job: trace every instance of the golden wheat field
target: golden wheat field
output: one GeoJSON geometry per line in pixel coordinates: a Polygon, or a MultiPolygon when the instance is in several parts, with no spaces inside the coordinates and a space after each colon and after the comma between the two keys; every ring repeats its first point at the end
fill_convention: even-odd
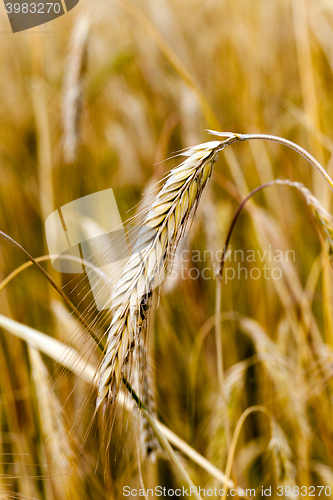
{"type": "Polygon", "coordinates": [[[12,34],[4,3],[0,7],[0,499],[69,500],[115,500],[127,498],[333,499],[333,218],[332,214],[333,138],[333,2],[329,0],[82,0],[68,13],[42,25],[12,34]],[[71,243],[75,231],[68,214],[73,205],[80,210],[80,227],[86,238],[71,243]]]}

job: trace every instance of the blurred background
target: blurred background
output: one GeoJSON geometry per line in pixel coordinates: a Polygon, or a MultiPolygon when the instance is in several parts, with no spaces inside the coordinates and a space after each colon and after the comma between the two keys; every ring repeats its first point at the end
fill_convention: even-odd
{"type": "MultiPolygon", "coordinates": [[[[178,150],[212,139],[204,129],[277,135],[292,140],[308,150],[333,175],[333,3],[327,0],[210,0],[126,0],[91,2],[83,0],[68,14],[42,26],[12,35],[4,6],[0,10],[0,228],[36,257],[47,254],[44,219],[54,210],[75,199],[112,187],[122,219],[126,220],[151,186],[180,161],[177,157],[164,162],[178,150]]],[[[226,264],[226,276],[236,276],[222,282],[222,341],[224,381],[219,378],[219,347],[214,330],[217,256],[237,206],[253,187],[280,177],[304,183],[330,212],[331,192],[319,174],[295,152],[275,143],[253,141],[234,145],[222,152],[183,247],[187,262],[179,253],[174,275],[163,284],[159,301],[156,295],[150,322],[150,351],[155,373],[157,417],[224,473],[232,436],[245,410],[251,409],[241,428],[234,455],[231,479],[241,488],[254,488],[259,499],[264,488],[282,486],[333,486],[333,385],[332,274],[326,244],[302,195],[288,186],[266,188],[255,196],[240,216],[231,240],[232,251],[243,250],[226,264]],[[238,273],[238,263],[249,272],[238,273]],[[283,258],[273,260],[278,250],[283,258]],[[254,251],[255,260],[245,258],[254,251]],[[269,270],[265,280],[263,266],[269,270]]],[[[110,475],[105,479],[99,453],[103,436],[96,421],[85,436],[94,411],[94,395],[87,384],[5,330],[0,331],[0,498],[83,499],[122,498],[122,486],[160,485],[172,488],[182,484],[176,471],[162,458],[153,463],[137,454],[133,444],[138,431],[131,417],[117,416],[110,445],[110,475]]],[[[0,292],[0,313],[76,347],[84,357],[89,348],[87,334],[36,267],[28,267],[12,279],[0,292]]],[[[28,260],[7,241],[0,241],[0,281],[28,260]]],[[[88,303],[75,293],[76,278],[56,273],[48,261],[41,263],[82,312],[88,303]]],[[[218,486],[219,482],[179,452],[179,457],[196,485],[207,488],[218,486]]],[[[96,366],[97,354],[90,354],[96,366]]]]}

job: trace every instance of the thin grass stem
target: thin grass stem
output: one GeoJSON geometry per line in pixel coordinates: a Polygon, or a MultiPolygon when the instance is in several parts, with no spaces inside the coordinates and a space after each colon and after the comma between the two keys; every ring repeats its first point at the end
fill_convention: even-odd
{"type": "Polygon", "coordinates": [[[287,146],[297,152],[311,163],[326,180],[333,191],[333,180],[319,162],[307,151],[295,143],[286,139],[277,136],[262,134],[234,134],[240,141],[251,140],[264,140],[276,142],[287,146]]]}
{"type": "Polygon", "coordinates": [[[237,444],[242,427],[246,419],[251,413],[256,412],[261,412],[265,414],[270,418],[271,418],[270,412],[265,407],[258,405],[247,408],[242,414],[237,423],[232,439],[230,449],[228,454],[226,467],[225,474],[225,480],[223,488],[224,490],[224,494],[221,500],[225,500],[228,495],[227,493],[228,481],[230,477],[231,470],[237,444]]]}

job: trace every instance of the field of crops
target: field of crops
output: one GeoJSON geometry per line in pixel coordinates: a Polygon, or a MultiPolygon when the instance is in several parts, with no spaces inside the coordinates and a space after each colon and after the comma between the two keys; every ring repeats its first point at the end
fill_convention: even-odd
{"type": "Polygon", "coordinates": [[[333,3],[328,0],[89,0],[82,0],[70,12],[44,25],[12,34],[4,5],[0,5],[0,349],[0,499],[105,500],[140,497],[192,498],[333,498],[333,221],[332,210],[333,144],[333,3]],[[105,279],[99,259],[86,260],[84,272],[61,272],[47,256],[58,252],[47,237],[46,219],[55,211],[65,214],[65,206],[90,194],[96,213],[84,213],[87,241],[110,218],[124,222],[122,253],[105,279]],[[127,241],[131,231],[139,236],[143,258],[139,262],[127,241]],[[113,189],[113,197],[100,204],[100,191],[113,189]],[[109,305],[101,310],[100,297],[109,305]]]}

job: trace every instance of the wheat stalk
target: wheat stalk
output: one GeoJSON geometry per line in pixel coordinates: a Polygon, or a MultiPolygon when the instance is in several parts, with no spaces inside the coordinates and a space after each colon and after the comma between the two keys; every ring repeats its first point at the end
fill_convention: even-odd
{"type": "Polygon", "coordinates": [[[194,215],[204,188],[211,175],[213,166],[219,152],[237,139],[233,134],[227,134],[225,141],[213,141],[196,146],[182,153],[187,159],[170,172],[162,188],[149,208],[141,215],[142,225],[134,250],[119,280],[116,284],[111,302],[112,321],[109,328],[104,357],[98,371],[99,386],[96,407],[99,408],[115,401],[123,378],[126,365],[131,365],[130,361],[142,333],[142,325],[146,323],[152,289],[157,286],[171,269],[174,253],[180,238],[184,233],[189,218],[194,215]]]}

